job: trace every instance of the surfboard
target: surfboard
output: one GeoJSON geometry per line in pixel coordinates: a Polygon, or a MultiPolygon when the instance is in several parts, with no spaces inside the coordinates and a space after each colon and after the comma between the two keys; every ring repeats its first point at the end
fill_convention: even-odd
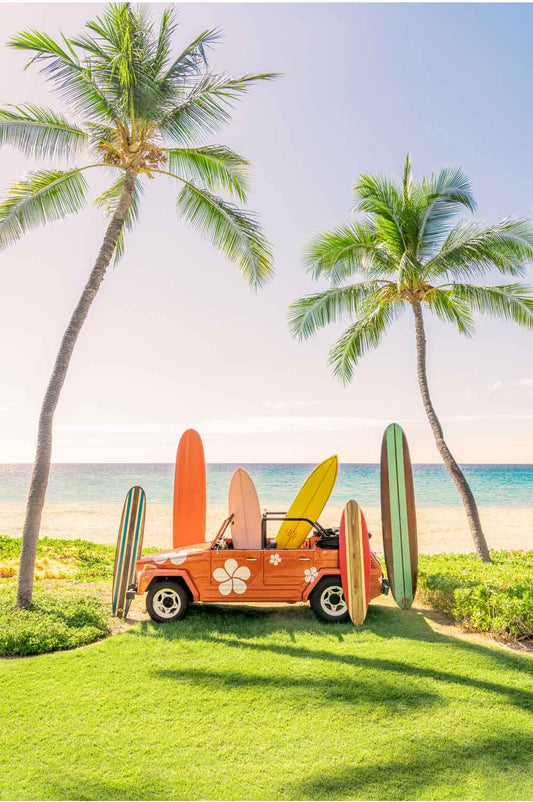
{"type": "Polygon", "coordinates": [[[177,451],[175,470],[173,514],[173,549],[180,549],[201,542],[205,542],[206,524],[206,475],[204,449],[199,433],[193,429],[188,429],[183,434],[180,439],[177,451]]]}
{"type": "MultiPolygon", "coordinates": [[[[332,456],[316,467],[309,476],[304,483],[289,509],[287,518],[305,517],[316,522],[325,506],[333,489],[336,480],[338,469],[338,456],[332,456]]],[[[312,525],[304,521],[284,521],[277,534],[276,542],[279,549],[292,548],[299,548],[312,529],[312,525]]]]}
{"type": "Polygon", "coordinates": [[[350,617],[355,626],[361,626],[365,621],[370,600],[370,584],[371,572],[370,549],[367,525],[361,509],[357,502],[352,500],[347,503],[342,516],[339,535],[339,556],[342,586],[350,617]]]}
{"type": "Polygon", "coordinates": [[[135,582],[135,565],[141,554],[144,531],[146,504],[145,490],[137,486],[130,489],[125,499],[116,547],[114,566],[112,592],[112,613],[119,618],[126,618],[132,600],[126,597],[128,588],[135,582]]]}
{"type": "Polygon", "coordinates": [[[381,455],[381,509],[384,552],[388,578],[394,599],[400,608],[407,609],[411,607],[416,593],[418,566],[418,553],[416,512],[411,461],[406,437],[401,427],[394,422],[388,426],[383,436],[381,455]]]}
{"type": "Polygon", "coordinates": [[[231,532],[234,549],[261,549],[261,509],[256,489],[252,479],[244,469],[240,468],[233,473],[230,485],[228,505],[229,513],[234,515],[233,523],[231,532]]]}

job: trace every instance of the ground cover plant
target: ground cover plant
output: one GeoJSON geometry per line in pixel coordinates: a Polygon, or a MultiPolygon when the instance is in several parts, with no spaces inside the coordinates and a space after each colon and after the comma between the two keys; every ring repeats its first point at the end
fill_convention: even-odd
{"type": "MultiPolygon", "coordinates": [[[[86,582],[112,580],[115,551],[115,546],[95,543],[80,539],[71,540],[50,538],[41,538],[38,543],[36,563],[36,579],[69,579],[86,582]]],[[[0,536],[0,578],[14,577],[17,573],[21,550],[21,539],[0,536]]],[[[154,548],[144,548],[142,553],[149,553],[154,548]]]]}
{"type": "MultiPolygon", "coordinates": [[[[70,579],[82,581],[103,580],[112,580],[115,546],[98,544],[79,539],[69,540],[64,540],[49,538],[41,538],[38,544],[36,564],[36,579],[70,579]]],[[[17,575],[21,549],[21,538],[0,537],[0,577],[11,577],[17,575]]]]}
{"type": "Polygon", "coordinates": [[[47,590],[37,584],[31,607],[23,610],[14,610],[16,593],[15,582],[5,581],[0,584],[0,656],[23,656],[43,653],[82,646],[104,637],[109,631],[107,614],[101,599],[80,589],[55,587],[47,590]]]}
{"type": "Polygon", "coordinates": [[[0,718],[10,726],[0,726],[1,798],[82,799],[530,799],[533,782],[533,657],[435,633],[422,613],[372,603],[364,628],[321,624],[306,607],[266,609],[195,607],[188,618],[176,624],[139,623],[125,632],[84,649],[21,660],[0,660],[0,718]]]}
{"type": "Polygon", "coordinates": [[[453,616],[456,621],[466,628],[514,640],[533,638],[533,551],[491,551],[492,564],[480,563],[473,554],[453,554],[421,555],[420,560],[420,590],[422,595],[431,606],[453,616]]]}

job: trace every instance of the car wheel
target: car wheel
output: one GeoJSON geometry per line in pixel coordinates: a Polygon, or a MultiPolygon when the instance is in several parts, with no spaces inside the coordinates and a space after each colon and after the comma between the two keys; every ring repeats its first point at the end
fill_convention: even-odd
{"type": "Polygon", "coordinates": [[[147,596],[146,605],[147,611],[151,618],[157,622],[168,622],[180,620],[184,618],[189,608],[189,601],[187,591],[181,583],[169,580],[154,583],[150,585],[147,596]]]}
{"type": "Polygon", "coordinates": [[[349,620],[349,614],[343,592],[340,576],[326,576],[319,582],[310,595],[309,599],[311,607],[316,616],[320,619],[327,622],[345,622],[349,620]]]}

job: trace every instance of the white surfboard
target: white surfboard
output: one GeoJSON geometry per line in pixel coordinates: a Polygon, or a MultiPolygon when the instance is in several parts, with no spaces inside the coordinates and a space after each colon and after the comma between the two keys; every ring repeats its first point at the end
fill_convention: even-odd
{"type": "Polygon", "coordinates": [[[234,549],[261,549],[261,511],[257,492],[252,479],[244,469],[240,468],[234,472],[231,480],[229,492],[229,513],[234,515],[233,525],[231,530],[234,549]]]}

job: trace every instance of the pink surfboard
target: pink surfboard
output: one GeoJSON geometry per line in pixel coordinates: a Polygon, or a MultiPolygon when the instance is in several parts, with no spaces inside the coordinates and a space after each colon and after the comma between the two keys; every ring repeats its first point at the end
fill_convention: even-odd
{"type": "Polygon", "coordinates": [[[232,541],[235,549],[261,549],[261,510],[256,488],[249,474],[243,469],[239,468],[234,473],[231,480],[229,492],[229,513],[234,515],[232,530],[232,541]]]}
{"type": "Polygon", "coordinates": [[[205,541],[206,525],[206,475],[204,451],[202,441],[198,432],[193,429],[188,429],[183,433],[178,446],[175,469],[173,518],[173,549],[179,549],[205,541]]]}

